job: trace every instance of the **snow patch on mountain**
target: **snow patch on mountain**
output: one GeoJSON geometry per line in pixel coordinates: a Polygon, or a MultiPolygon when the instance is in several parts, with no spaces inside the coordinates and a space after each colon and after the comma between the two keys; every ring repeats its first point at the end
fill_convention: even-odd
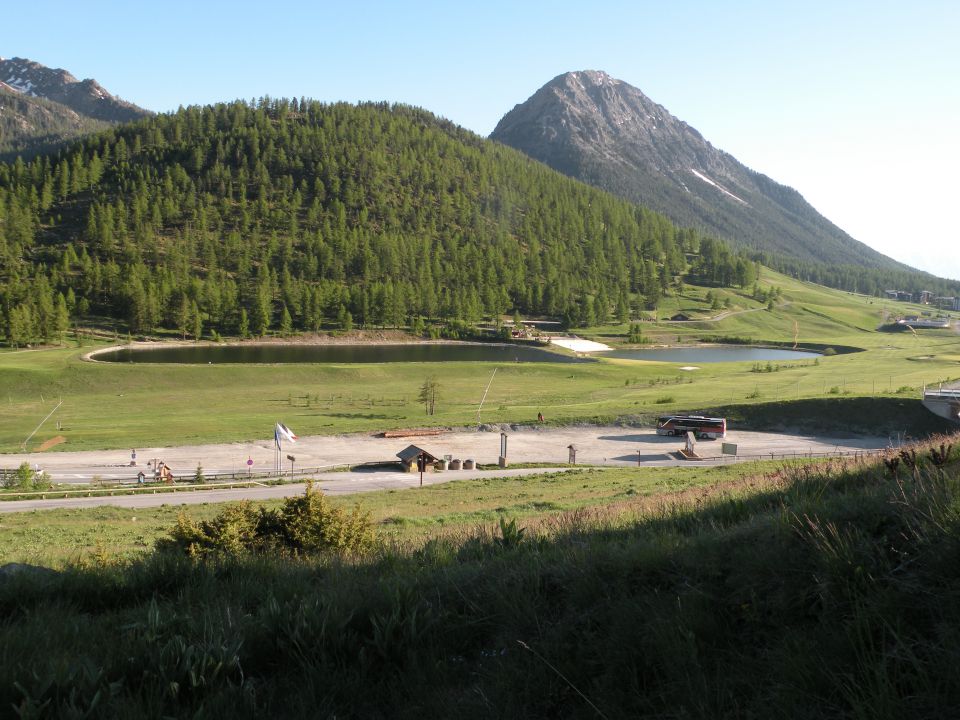
{"type": "Polygon", "coordinates": [[[749,206],[747,202],[729,191],[721,185],[717,183],[705,175],[690,167],[689,171],[698,178],[721,191],[721,192],[744,205],[749,206]]]}

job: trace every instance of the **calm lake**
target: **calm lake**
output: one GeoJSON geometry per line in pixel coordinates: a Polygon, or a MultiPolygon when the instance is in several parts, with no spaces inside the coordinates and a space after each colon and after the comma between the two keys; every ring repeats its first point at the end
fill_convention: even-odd
{"type": "Polygon", "coordinates": [[[706,346],[702,347],[682,347],[627,350],[618,350],[597,354],[602,357],[684,363],[707,363],[749,361],[781,361],[811,359],[821,356],[816,352],[745,346],[706,346]]]}
{"type": "Polygon", "coordinates": [[[460,362],[464,361],[505,362],[541,362],[564,363],[586,362],[584,360],[526,346],[472,343],[464,344],[335,345],[293,345],[275,344],[230,346],[218,345],[178,346],[174,347],[137,349],[124,348],[96,354],[94,360],[110,362],[207,364],[234,363],[322,363],[339,364],[407,362],[460,362]]]}

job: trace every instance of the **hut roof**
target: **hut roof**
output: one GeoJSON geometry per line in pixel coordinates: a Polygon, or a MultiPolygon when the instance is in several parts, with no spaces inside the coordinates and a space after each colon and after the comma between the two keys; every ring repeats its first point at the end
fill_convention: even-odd
{"type": "Polygon", "coordinates": [[[410,445],[398,453],[396,456],[402,460],[400,461],[407,462],[415,461],[420,454],[424,453],[428,462],[435,462],[438,458],[429,452],[415,445],[410,445]]]}

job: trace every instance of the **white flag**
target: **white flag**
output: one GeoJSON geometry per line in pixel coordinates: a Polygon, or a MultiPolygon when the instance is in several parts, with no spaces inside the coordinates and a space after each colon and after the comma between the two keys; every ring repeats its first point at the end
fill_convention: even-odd
{"type": "Polygon", "coordinates": [[[281,450],[281,440],[283,439],[294,443],[298,438],[288,427],[278,421],[275,426],[275,443],[278,450],[281,450]]]}

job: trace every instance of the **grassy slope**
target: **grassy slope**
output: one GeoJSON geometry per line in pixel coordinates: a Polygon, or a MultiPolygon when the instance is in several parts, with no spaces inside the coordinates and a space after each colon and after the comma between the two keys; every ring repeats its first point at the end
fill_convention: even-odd
{"type": "MultiPolygon", "coordinates": [[[[552,422],[631,415],[651,416],[663,410],[685,410],[829,396],[896,396],[916,398],[922,385],[960,376],[960,338],[951,331],[923,331],[919,334],[875,332],[884,309],[906,310],[904,306],[802,283],[765,271],[763,282],[783,289],[782,304],[773,311],[762,310],[731,316],[717,323],[644,324],[644,335],[658,341],[691,341],[704,336],[737,336],[760,342],[803,342],[865,348],[865,352],[780,364],[777,373],[751,373],[753,363],[708,364],[695,372],[682,372],[673,364],[633,361],[603,361],[587,365],[455,363],[362,365],[200,366],[131,366],[84,363],[77,358],[88,348],[0,353],[0,451],[13,452],[60,398],[65,402],[58,415],[67,441],[58,450],[249,440],[266,437],[278,418],[303,435],[377,430],[421,424],[466,425],[476,422],[476,408],[494,366],[500,368],[484,405],[483,422],[530,422],[541,409],[552,422]],[[415,397],[426,376],[435,375],[442,389],[437,415],[427,419],[415,397]]],[[[35,435],[31,448],[58,434],[53,419],[35,435]]],[[[605,340],[627,327],[606,326],[585,332],[605,340]]],[[[756,307],[754,301],[741,298],[743,308],[756,307]]]]}
{"type": "MultiPolygon", "coordinates": [[[[750,463],[742,465],[712,468],[656,468],[585,469],[528,477],[454,481],[411,491],[385,491],[330,498],[334,505],[351,506],[358,502],[379,526],[382,538],[405,545],[420,543],[433,536],[469,531],[482,524],[493,523],[502,515],[539,522],[559,512],[594,508],[664,496],[706,486],[721,486],[758,472],[771,463],[750,463]]],[[[87,562],[95,555],[123,559],[132,559],[152,547],[155,539],[169,531],[182,507],[170,505],[157,508],[130,509],[113,507],[0,514],[0,562],[26,562],[48,566],[87,562]]],[[[195,519],[208,519],[220,509],[218,505],[185,506],[182,510],[195,519]]],[[[264,504],[277,506],[279,501],[264,504]]]]}
{"type": "Polygon", "coordinates": [[[952,716],[959,705],[960,589],[960,469],[955,462],[943,476],[928,463],[892,479],[882,465],[804,466],[740,482],[715,495],[705,488],[660,506],[621,504],[607,512],[567,514],[530,529],[519,544],[501,543],[487,530],[421,543],[355,562],[249,560],[197,565],[159,557],[131,565],[73,570],[57,576],[26,575],[0,584],[0,704],[57,716],[120,717],[154,716],[316,717],[628,717],[935,718],[952,716]]]}

